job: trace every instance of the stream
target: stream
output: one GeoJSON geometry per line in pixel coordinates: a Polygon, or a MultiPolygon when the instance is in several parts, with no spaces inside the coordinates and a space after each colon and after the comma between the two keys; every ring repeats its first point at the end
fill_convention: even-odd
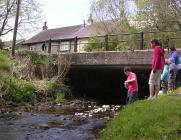
{"type": "Polygon", "coordinates": [[[77,100],[69,101],[62,104],[48,103],[44,103],[33,105],[15,105],[12,107],[0,108],[0,140],[96,140],[98,135],[103,129],[108,121],[112,119],[117,113],[120,109],[120,106],[108,105],[97,106],[96,102],[92,101],[77,100]]]}

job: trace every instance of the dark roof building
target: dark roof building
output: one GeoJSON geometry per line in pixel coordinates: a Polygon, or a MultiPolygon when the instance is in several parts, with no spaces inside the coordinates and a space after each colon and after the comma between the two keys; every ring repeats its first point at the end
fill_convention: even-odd
{"type": "MultiPolygon", "coordinates": [[[[101,29],[99,25],[102,24],[101,22],[97,23],[93,23],[92,16],[91,14],[87,21],[87,23],[86,25],[84,21],[84,24],[72,26],[65,27],[52,29],[48,29],[47,24],[47,22],[44,22],[43,30],[39,33],[34,36],[28,40],[24,42],[25,43],[23,44],[28,46],[30,50],[32,50],[40,52],[47,52],[46,46],[48,46],[52,48],[54,53],[63,51],[70,51],[77,50],[74,48],[76,47],[78,48],[77,51],[80,52],[84,51],[85,44],[88,43],[88,39],[92,36],[102,36],[106,35],[107,30],[101,29]]],[[[104,23],[107,26],[109,26],[111,22],[110,21],[107,25],[104,23]]]]}
{"type": "Polygon", "coordinates": [[[59,28],[44,30],[34,36],[25,42],[24,44],[29,44],[40,43],[46,41],[50,40],[48,39],[55,40],[65,40],[72,39],[76,37],[81,38],[90,37],[91,33],[91,27],[89,26],[84,27],[83,25],[75,25],[77,26],[72,26],[59,28]]]}

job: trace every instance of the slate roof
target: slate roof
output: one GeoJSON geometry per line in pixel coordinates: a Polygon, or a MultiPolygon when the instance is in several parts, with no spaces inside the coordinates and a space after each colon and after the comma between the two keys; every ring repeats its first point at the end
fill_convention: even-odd
{"type": "Polygon", "coordinates": [[[107,27],[105,28],[116,26],[114,25],[116,24],[111,21],[108,20],[103,22],[98,22],[94,23],[91,25],[78,25],[65,27],[52,29],[44,30],[34,36],[25,42],[24,44],[31,44],[40,43],[46,41],[50,40],[48,39],[55,40],[68,40],[76,38],[74,37],[83,38],[87,38],[93,36],[103,36],[105,35],[107,31],[101,27],[107,27]],[[94,34],[93,32],[94,30],[94,34]]]}
{"type": "Polygon", "coordinates": [[[79,38],[83,38],[90,37],[91,33],[91,26],[85,26],[85,27],[82,25],[77,25],[75,26],[71,26],[59,28],[51,29],[46,30],[42,31],[31,38],[24,43],[25,44],[29,44],[43,42],[49,40],[49,39],[54,40],[66,40],[75,38],[77,36],[79,38]]]}

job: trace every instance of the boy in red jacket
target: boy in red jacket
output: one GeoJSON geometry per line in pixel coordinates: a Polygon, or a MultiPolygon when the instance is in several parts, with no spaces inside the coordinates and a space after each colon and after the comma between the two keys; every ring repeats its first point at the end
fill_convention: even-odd
{"type": "Polygon", "coordinates": [[[125,87],[129,90],[128,91],[126,102],[126,105],[130,104],[136,101],[138,97],[138,85],[137,78],[136,74],[132,72],[130,67],[125,67],[124,70],[124,72],[127,77],[127,79],[124,83],[125,87]]]}
{"type": "Polygon", "coordinates": [[[160,79],[161,75],[165,62],[164,54],[164,50],[161,46],[158,40],[157,39],[153,39],[151,42],[151,47],[153,48],[152,61],[152,69],[149,80],[149,85],[150,95],[148,99],[152,99],[157,97],[158,95],[158,93],[160,89],[160,79]]]}

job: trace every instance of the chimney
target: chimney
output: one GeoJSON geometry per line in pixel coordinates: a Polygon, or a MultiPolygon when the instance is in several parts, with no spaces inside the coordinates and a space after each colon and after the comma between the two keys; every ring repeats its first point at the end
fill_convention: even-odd
{"type": "Polygon", "coordinates": [[[88,20],[87,19],[88,25],[92,25],[93,23],[92,14],[90,14],[88,20]]]}
{"type": "Polygon", "coordinates": [[[48,28],[46,24],[48,23],[46,22],[44,22],[43,30],[47,30],[48,28]]]}

